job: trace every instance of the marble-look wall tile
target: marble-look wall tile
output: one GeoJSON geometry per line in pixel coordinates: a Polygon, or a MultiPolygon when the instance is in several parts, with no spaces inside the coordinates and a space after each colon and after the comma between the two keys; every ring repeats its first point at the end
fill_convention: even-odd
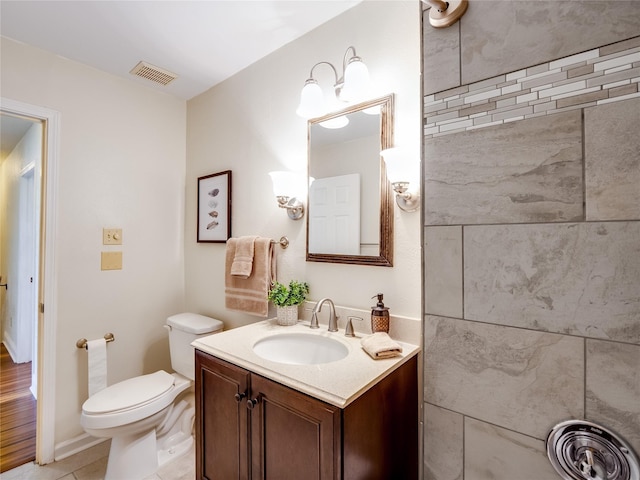
{"type": "Polygon", "coordinates": [[[527,225],[475,226],[464,227],[464,286],[465,318],[480,321],[640,344],[640,222],[608,222],[600,223],[527,225]]]}
{"type": "Polygon", "coordinates": [[[424,205],[426,225],[576,221],[583,219],[582,156],[582,125],[580,111],[570,111],[546,117],[540,117],[452,135],[425,139],[425,168],[424,205]]]}
{"type": "MultiPolygon", "coordinates": [[[[461,44],[462,84],[467,84],[502,73],[510,72],[636,36],[640,30],[640,3],[636,1],[572,1],[543,0],[534,2],[514,1],[483,1],[469,2],[470,6],[461,20],[461,44]]],[[[424,63],[432,63],[429,58],[424,63]]]]}
{"type": "Polygon", "coordinates": [[[426,313],[443,316],[462,318],[463,314],[462,279],[462,226],[443,226],[441,227],[426,227],[424,233],[425,248],[424,253],[424,275],[425,309],[426,313]]]}
{"type": "Polygon", "coordinates": [[[640,454],[640,346],[593,340],[587,340],[586,371],[586,419],[600,424],[620,434],[634,449],[636,453],[640,454]]]}
{"type": "Polygon", "coordinates": [[[585,109],[585,173],[586,195],[586,220],[625,220],[640,219],[640,135],[638,131],[640,124],[640,97],[625,101],[585,109]]]}
{"type": "Polygon", "coordinates": [[[460,414],[425,403],[424,415],[425,419],[424,452],[424,480],[463,480],[463,423],[464,417],[460,414]]]}
{"type": "Polygon", "coordinates": [[[460,85],[460,50],[459,35],[460,23],[458,22],[450,27],[437,29],[430,26],[429,21],[429,9],[423,11],[423,45],[424,67],[423,71],[424,95],[447,90],[460,85]]]}
{"type": "Polygon", "coordinates": [[[548,459],[546,453],[545,441],[533,438],[467,417],[465,421],[465,480],[529,480],[554,479],[559,478],[548,459]]]}
{"type": "Polygon", "coordinates": [[[424,342],[424,398],[426,402],[544,440],[552,426],[565,418],[583,418],[584,380],[584,341],[580,338],[426,315],[424,342]]]}

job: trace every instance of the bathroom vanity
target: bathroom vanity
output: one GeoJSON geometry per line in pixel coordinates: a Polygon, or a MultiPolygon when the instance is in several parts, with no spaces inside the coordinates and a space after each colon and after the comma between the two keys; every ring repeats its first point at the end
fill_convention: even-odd
{"type": "Polygon", "coordinates": [[[361,479],[392,478],[417,479],[419,456],[417,368],[419,347],[402,343],[404,355],[392,359],[372,360],[360,347],[360,339],[319,330],[310,330],[308,326],[279,327],[269,320],[194,341],[196,349],[196,470],[198,479],[361,479]],[[340,360],[322,364],[294,365],[265,360],[252,351],[256,342],[267,337],[292,332],[333,338],[349,348],[347,356],[340,360]]]}

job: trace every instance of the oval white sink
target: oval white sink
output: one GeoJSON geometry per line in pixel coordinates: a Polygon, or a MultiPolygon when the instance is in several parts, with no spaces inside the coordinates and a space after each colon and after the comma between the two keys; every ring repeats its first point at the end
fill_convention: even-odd
{"type": "Polygon", "coordinates": [[[348,354],[348,348],[340,342],[331,338],[325,337],[319,335],[298,333],[272,335],[262,339],[255,343],[253,347],[254,352],[262,358],[278,363],[298,365],[313,365],[333,362],[345,358],[348,354]]]}

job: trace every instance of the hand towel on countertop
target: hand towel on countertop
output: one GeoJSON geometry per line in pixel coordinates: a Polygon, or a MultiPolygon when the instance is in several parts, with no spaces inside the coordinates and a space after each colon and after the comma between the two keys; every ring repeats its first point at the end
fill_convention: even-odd
{"type": "Polygon", "coordinates": [[[255,240],[259,237],[255,236],[241,236],[237,241],[233,260],[230,271],[231,275],[247,279],[251,274],[253,266],[254,256],[254,246],[255,240]]]}
{"type": "Polygon", "coordinates": [[[361,344],[363,348],[372,358],[377,359],[391,358],[393,357],[400,356],[402,352],[402,347],[390,338],[388,334],[384,332],[376,332],[369,336],[362,339],[361,344]]]}
{"type": "Polygon", "coordinates": [[[276,278],[276,259],[273,245],[270,238],[257,237],[254,242],[253,268],[250,276],[246,278],[231,275],[231,268],[235,255],[238,239],[234,238],[228,239],[227,243],[225,263],[225,305],[227,309],[251,314],[266,318],[268,314],[268,300],[267,295],[272,283],[276,278]]]}

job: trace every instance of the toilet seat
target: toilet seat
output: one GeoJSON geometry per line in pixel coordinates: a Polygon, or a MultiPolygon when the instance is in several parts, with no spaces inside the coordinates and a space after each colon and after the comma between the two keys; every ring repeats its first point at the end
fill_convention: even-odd
{"type": "Polygon", "coordinates": [[[109,428],[134,422],[152,415],[166,407],[172,403],[177,392],[174,387],[177,377],[161,370],[154,373],[128,379],[105,388],[85,401],[82,408],[81,423],[83,427],[92,429],[109,428]]]}

